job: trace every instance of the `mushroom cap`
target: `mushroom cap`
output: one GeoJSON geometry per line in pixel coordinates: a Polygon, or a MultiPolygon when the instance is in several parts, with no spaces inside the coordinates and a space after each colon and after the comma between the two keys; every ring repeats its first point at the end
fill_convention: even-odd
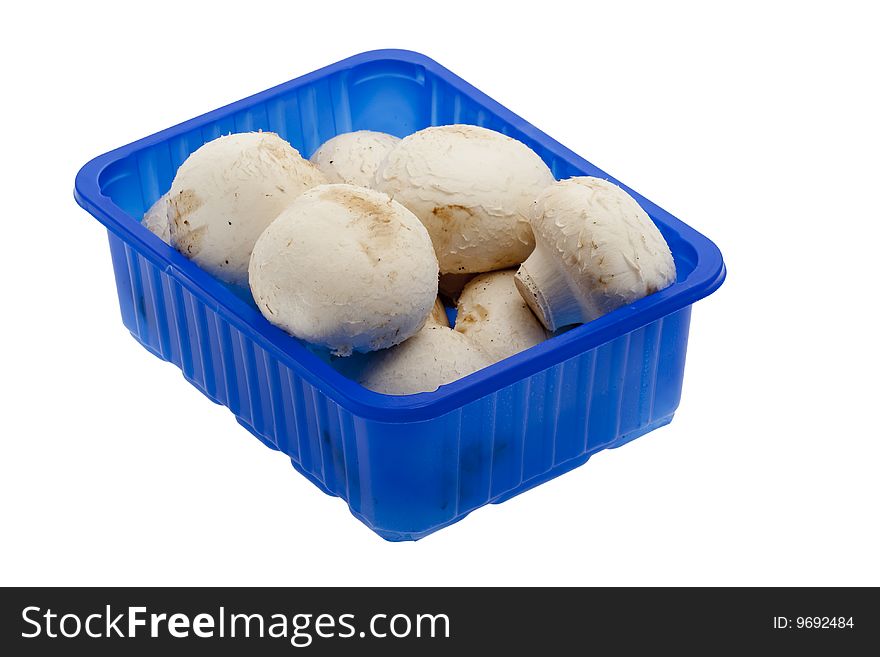
{"type": "Polygon", "coordinates": [[[345,183],[370,188],[374,188],[375,174],[380,164],[400,139],[390,134],[366,130],[339,134],[327,141],[311,156],[310,161],[322,171],[330,183],[345,183]]]}
{"type": "Polygon", "coordinates": [[[386,192],[414,212],[428,229],[433,241],[442,273],[477,273],[506,268],[521,263],[534,248],[534,240],[526,215],[538,193],[555,181],[552,174],[541,158],[523,143],[495,131],[473,125],[448,125],[428,128],[407,136],[397,144],[380,166],[376,175],[376,188],[386,192]]]}
{"type": "Polygon", "coordinates": [[[529,348],[547,339],[547,332],[529,308],[517,289],[514,280],[515,270],[506,270],[479,275],[467,284],[459,297],[455,330],[467,336],[496,362],[529,348]]]}
{"type": "Polygon", "coordinates": [[[401,395],[435,391],[442,385],[452,382],[490,365],[492,361],[482,350],[465,336],[451,329],[435,323],[428,323],[417,334],[396,347],[373,355],[360,380],[363,386],[374,391],[391,395],[401,395]]]}
{"type": "Polygon", "coordinates": [[[537,244],[536,249],[517,274],[517,284],[523,296],[547,328],[552,330],[571,323],[589,321],[668,286],[675,280],[676,272],[672,254],[660,231],[647,214],[629,194],[609,181],[593,177],[575,177],[552,184],[537,197],[530,219],[537,244]]]}
{"type": "Polygon", "coordinates": [[[410,337],[424,325],[437,297],[438,266],[427,231],[411,212],[382,193],[345,184],[321,185],[304,193],[276,218],[259,238],[253,250],[249,270],[251,291],[260,310],[269,321],[293,335],[311,343],[327,347],[342,356],[391,347],[410,337]]]}
{"type": "Polygon", "coordinates": [[[323,174],[309,162],[303,159],[293,147],[274,133],[252,132],[227,135],[206,143],[190,155],[178,170],[169,193],[168,214],[171,239],[175,248],[221,280],[238,285],[246,285],[249,258],[256,240],[273,219],[304,191],[326,181],[323,174]]]}
{"type": "Polygon", "coordinates": [[[166,243],[170,244],[170,230],[168,218],[168,194],[166,193],[159,198],[148,210],[145,214],[142,220],[142,224],[151,232],[157,236],[166,243]]]}

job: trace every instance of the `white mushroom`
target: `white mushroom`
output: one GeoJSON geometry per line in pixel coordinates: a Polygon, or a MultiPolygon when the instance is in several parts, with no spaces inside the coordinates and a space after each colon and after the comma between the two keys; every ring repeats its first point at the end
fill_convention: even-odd
{"type": "Polygon", "coordinates": [[[506,268],[521,263],[533,249],[534,241],[526,213],[539,192],[554,182],[552,174],[539,156],[521,142],[491,130],[472,125],[450,125],[424,129],[406,137],[397,144],[376,172],[376,186],[412,210],[427,227],[433,241],[442,273],[477,273],[506,268]]]}
{"type": "Polygon", "coordinates": [[[339,134],[326,142],[309,158],[325,175],[330,183],[345,183],[370,188],[374,188],[375,174],[380,164],[400,139],[385,133],[365,130],[339,134]]]}
{"type": "Polygon", "coordinates": [[[207,143],[190,155],[178,170],[169,193],[168,212],[171,240],[176,249],[222,280],[239,285],[246,285],[248,263],[255,241],[272,220],[305,190],[326,182],[323,174],[305,159],[289,144],[274,133],[238,133],[219,138],[207,143]]]}
{"type": "Polygon", "coordinates": [[[362,373],[360,381],[363,386],[374,391],[391,395],[401,395],[435,391],[442,385],[452,382],[490,365],[493,361],[482,350],[464,335],[434,322],[428,322],[417,334],[396,347],[374,354],[362,373]]]}
{"type": "Polygon", "coordinates": [[[327,347],[341,356],[391,347],[410,337],[423,326],[436,300],[438,266],[427,231],[411,212],[382,193],[345,184],[331,184],[317,187],[304,193],[273,221],[260,237],[254,247],[249,269],[251,291],[260,310],[268,320],[293,335],[311,343],[327,347]]]}
{"type": "Polygon", "coordinates": [[[458,301],[455,330],[468,337],[496,362],[533,346],[547,339],[547,333],[523,299],[516,287],[514,280],[515,273],[512,269],[480,275],[466,285],[458,301]]]}
{"type": "Polygon", "coordinates": [[[556,183],[539,195],[531,215],[531,223],[536,239],[536,249],[516,273],[516,285],[526,302],[548,330],[553,331],[564,326],[593,320],[617,308],[662,289],[674,282],[676,273],[671,252],[659,230],[635,200],[621,188],[605,180],[592,177],[576,177],[556,183]]]}
{"type": "Polygon", "coordinates": [[[159,198],[148,210],[145,214],[142,220],[143,225],[163,241],[170,244],[170,230],[167,212],[168,198],[167,193],[159,198]]]}
{"type": "MultiPolygon", "coordinates": [[[[316,354],[330,364],[336,371],[353,380],[360,381],[363,377],[364,373],[374,359],[386,351],[359,353],[355,352],[346,357],[330,357],[325,350],[314,350],[316,354]]],[[[449,328],[449,322],[445,307],[438,297],[436,302],[421,331],[431,325],[449,328]]]]}

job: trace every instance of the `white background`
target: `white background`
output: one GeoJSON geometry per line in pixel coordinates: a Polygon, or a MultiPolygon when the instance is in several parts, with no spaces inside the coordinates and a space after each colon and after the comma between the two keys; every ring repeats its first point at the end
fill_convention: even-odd
{"type": "Polygon", "coordinates": [[[727,11],[706,3],[591,3],[499,5],[445,2],[422,14],[416,2],[269,3],[87,3],[5,8],[0,43],[3,64],[2,239],[2,418],[0,426],[0,583],[153,585],[538,584],[880,584],[878,521],[880,450],[877,327],[880,151],[877,22],[855,3],[736,3],[727,11]],[[223,408],[210,403],[175,370],[138,347],[120,322],[105,230],[72,201],[73,175],[94,155],[355,53],[384,46],[422,51],[716,241],[730,270],[723,288],[695,306],[682,403],[673,424],[510,501],[476,511],[463,521],[417,543],[387,544],[293,470],[285,457],[262,447],[223,408]]]}

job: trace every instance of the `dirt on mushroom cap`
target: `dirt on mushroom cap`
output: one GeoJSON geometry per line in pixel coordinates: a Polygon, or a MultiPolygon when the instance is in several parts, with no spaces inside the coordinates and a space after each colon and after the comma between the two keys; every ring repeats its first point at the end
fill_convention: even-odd
{"type": "Polygon", "coordinates": [[[274,133],[235,133],[208,142],[191,154],[178,169],[170,191],[168,212],[171,243],[182,253],[225,282],[241,285],[247,284],[247,267],[252,248],[263,229],[291,202],[302,192],[326,180],[313,165],[302,159],[296,150],[274,133]]]}
{"type": "Polygon", "coordinates": [[[473,273],[505,268],[522,262],[532,250],[534,242],[527,220],[528,208],[540,191],[553,182],[552,174],[540,158],[524,144],[502,134],[476,126],[454,125],[428,128],[408,136],[395,146],[377,172],[376,185],[414,212],[429,230],[443,273],[473,273]]]}
{"type": "Polygon", "coordinates": [[[316,187],[302,195],[269,226],[255,246],[250,267],[251,289],[259,308],[273,311],[270,321],[296,336],[331,349],[341,355],[390,347],[410,337],[424,324],[437,296],[437,264],[427,231],[408,210],[379,192],[342,184],[316,187]]]}

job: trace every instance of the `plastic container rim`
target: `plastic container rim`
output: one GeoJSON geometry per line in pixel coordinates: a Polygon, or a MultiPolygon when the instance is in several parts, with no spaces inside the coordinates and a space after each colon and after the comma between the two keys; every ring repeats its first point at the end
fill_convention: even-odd
{"type": "Polygon", "coordinates": [[[434,392],[395,396],[373,392],[341,374],[271,323],[230,289],[141,226],[138,218],[132,217],[101,192],[99,178],[105,167],[138,151],[226,117],[337,72],[371,61],[389,60],[420,65],[578,170],[597,168],[426,55],[407,50],[385,49],[363,52],[97,156],[82,167],[76,176],[74,195],[76,202],[116,235],[185,286],[187,290],[279,360],[347,410],[366,419],[392,423],[425,421],[433,419],[599,346],[679,310],[712,293],[722,284],[726,271],[720,251],[709,239],[601,170],[597,172],[627,190],[653,218],[690,245],[697,253],[696,265],[687,277],[663,290],[449,384],[434,392]]]}

